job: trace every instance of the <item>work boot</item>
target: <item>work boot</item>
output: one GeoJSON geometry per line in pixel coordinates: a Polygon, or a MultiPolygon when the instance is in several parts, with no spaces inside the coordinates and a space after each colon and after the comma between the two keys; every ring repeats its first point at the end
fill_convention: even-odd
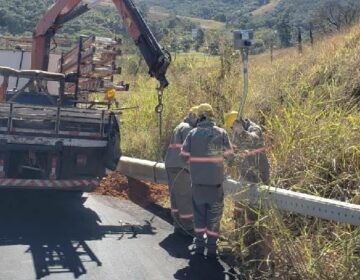
{"type": "Polygon", "coordinates": [[[219,239],[216,237],[208,236],[207,245],[207,258],[210,259],[218,259],[217,241],[219,239]]]}

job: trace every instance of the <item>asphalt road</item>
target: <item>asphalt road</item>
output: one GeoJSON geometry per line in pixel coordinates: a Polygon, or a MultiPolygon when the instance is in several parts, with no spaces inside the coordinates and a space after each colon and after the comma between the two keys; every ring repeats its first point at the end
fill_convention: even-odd
{"type": "Polygon", "coordinates": [[[167,212],[153,205],[144,208],[131,202],[95,195],[89,195],[85,197],[76,197],[61,193],[49,193],[10,191],[0,191],[0,280],[63,279],[100,279],[104,280],[125,279],[167,280],[172,279],[211,280],[236,279],[229,268],[221,262],[202,258],[192,254],[191,249],[191,240],[173,235],[167,212]]]}

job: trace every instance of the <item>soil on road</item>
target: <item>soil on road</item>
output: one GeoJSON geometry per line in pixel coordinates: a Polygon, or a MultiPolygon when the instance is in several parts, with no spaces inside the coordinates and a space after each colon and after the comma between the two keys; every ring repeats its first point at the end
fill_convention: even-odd
{"type": "Polygon", "coordinates": [[[131,201],[93,194],[82,197],[64,193],[41,192],[35,191],[0,191],[0,280],[59,279],[63,280],[72,279],[110,280],[119,279],[129,280],[136,279],[156,280],[183,279],[204,279],[209,280],[236,279],[231,270],[221,262],[208,260],[194,255],[191,251],[191,240],[174,235],[169,220],[169,214],[160,207],[153,204],[144,205],[136,204],[131,201]]]}
{"type": "Polygon", "coordinates": [[[130,178],[123,175],[118,172],[114,172],[103,179],[98,187],[95,189],[95,193],[119,198],[120,199],[130,200],[142,206],[146,206],[154,203],[163,205],[167,203],[169,199],[169,191],[167,185],[156,184],[151,182],[145,182],[130,178]]]}

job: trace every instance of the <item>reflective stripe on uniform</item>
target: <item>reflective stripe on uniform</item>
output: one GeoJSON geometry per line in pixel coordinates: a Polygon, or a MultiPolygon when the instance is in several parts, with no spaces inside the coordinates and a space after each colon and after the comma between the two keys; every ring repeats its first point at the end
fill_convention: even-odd
{"type": "Polygon", "coordinates": [[[217,232],[212,231],[208,230],[206,231],[208,232],[206,232],[208,236],[217,237],[219,237],[219,233],[217,232]]]}
{"type": "Polygon", "coordinates": [[[182,219],[192,219],[193,218],[193,214],[181,214],[178,216],[182,219]]]}
{"type": "Polygon", "coordinates": [[[197,233],[205,233],[207,230],[207,228],[194,228],[194,232],[197,233]]]}
{"type": "Polygon", "coordinates": [[[181,151],[180,155],[183,156],[190,157],[191,155],[189,152],[181,151]]]}
{"type": "Polygon", "coordinates": [[[226,156],[234,154],[234,150],[233,149],[229,149],[224,151],[224,155],[226,156]]]}
{"type": "Polygon", "coordinates": [[[169,147],[171,149],[181,149],[183,145],[181,144],[170,144],[169,147]]]}
{"type": "Polygon", "coordinates": [[[171,209],[171,212],[174,213],[178,213],[180,211],[177,209],[171,209]]]}
{"type": "Polygon", "coordinates": [[[265,152],[266,148],[265,150],[265,147],[263,147],[256,149],[252,150],[248,150],[244,152],[241,152],[239,155],[239,156],[244,157],[252,156],[262,152],[265,152]]]}
{"type": "Polygon", "coordinates": [[[190,162],[197,163],[220,163],[224,162],[224,158],[222,157],[191,157],[190,160],[190,162]]]}

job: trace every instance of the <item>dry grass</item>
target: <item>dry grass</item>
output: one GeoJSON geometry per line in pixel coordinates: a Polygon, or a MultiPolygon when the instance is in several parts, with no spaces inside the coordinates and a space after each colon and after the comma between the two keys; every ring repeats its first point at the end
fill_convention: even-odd
{"type": "MultiPolygon", "coordinates": [[[[220,30],[225,28],[225,23],[213,20],[209,20],[200,18],[183,16],[179,15],[175,16],[181,19],[185,19],[199,25],[202,29],[211,30],[220,30]]],[[[156,20],[160,20],[167,19],[171,17],[170,13],[163,9],[159,9],[159,7],[151,7],[150,10],[149,14],[152,19],[156,20]]]]}
{"type": "MultiPolygon", "coordinates": [[[[358,104],[360,95],[360,27],[355,27],[346,34],[339,34],[318,44],[312,50],[309,46],[301,56],[291,49],[279,52],[272,64],[266,54],[250,58],[250,93],[245,115],[263,124],[267,137],[266,145],[272,164],[272,183],[280,187],[346,201],[360,201],[360,112],[358,104]]],[[[127,155],[153,159],[159,158],[166,147],[174,127],[186,113],[190,106],[204,102],[213,103],[221,126],[223,113],[232,109],[237,109],[242,87],[241,62],[237,54],[224,47],[222,57],[190,56],[178,56],[169,71],[170,87],[165,94],[164,137],[159,147],[157,124],[154,109],[156,104],[155,83],[144,74],[136,76],[134,92],[124,99],[125,105],[141,105],[139,110],[125,113],[122,118],[124,122],[122,147],[127,155]]],[[[260,209],[256,211],[260,218],[255,224],[256,236],[271,248],[271,258],[259,260],[273,268],[275,279],[360,279],[360,232],[357,228],[314,219],[281,214],[273,210],[260,209]]],[[[250,262],[247,257],[252,252],[243,241],[248,225],[234,223],[230,202],[227,207],[223,225],[224,232],[237,258],[246,269],[245,273],[249,279],[268,279],[269,274],[257,275],[259,262],[250,262]]]]}

